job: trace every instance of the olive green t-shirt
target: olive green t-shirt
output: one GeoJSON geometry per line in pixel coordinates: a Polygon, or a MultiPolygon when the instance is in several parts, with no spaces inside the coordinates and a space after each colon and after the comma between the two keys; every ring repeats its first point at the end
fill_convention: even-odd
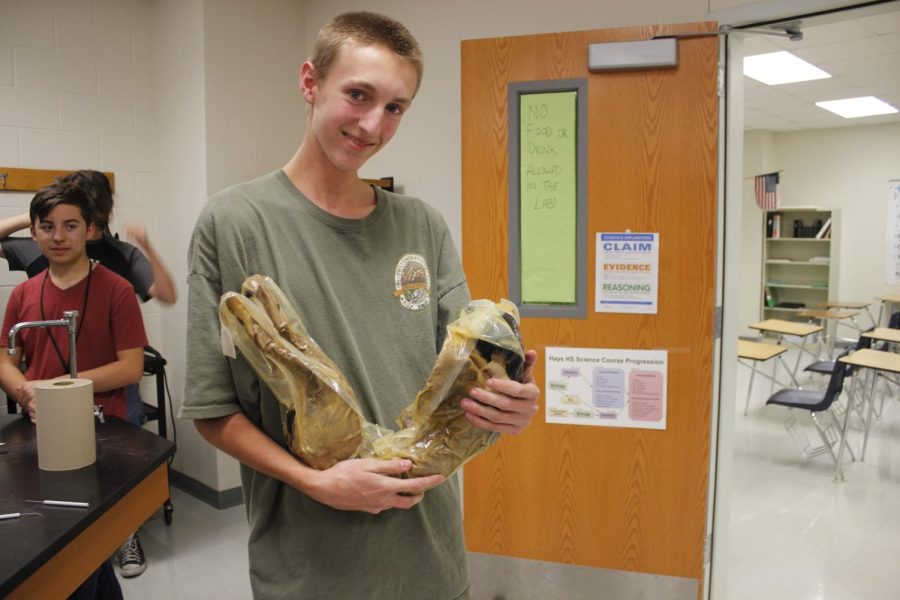
{"type": "MultiPolygon", "coordinates": [[[[199,217],[190,245],[186,389],[180,417],[193,419],[214,418],[241,411],[275,441],[284,447],[278,402],[242,358],[226,359],[221,349],[217,306],[222,292],[239,290],[244,279],[253,273],[269,276],[280,286],[302,318],[310,334],[348,377],[368,421],[394,429],[399,411],[412,402],[430,372],[448,325],[470,298],[457,251],[440,213],[421,201],[376,189],[377,203],[372,213],[361,219],[343,219],[327,213],[303,196],[281,170],[213,195],[199,217]]],[[[465,595],[468,584],[458,485],[455,478],[426,493],[424,500],[410,510],[389,510],[378,515],[330,509],[277,480],[241,465],[242,484],[250,526],[249,550],[251,583],[255,598],[451,600],[465,595]]]]}

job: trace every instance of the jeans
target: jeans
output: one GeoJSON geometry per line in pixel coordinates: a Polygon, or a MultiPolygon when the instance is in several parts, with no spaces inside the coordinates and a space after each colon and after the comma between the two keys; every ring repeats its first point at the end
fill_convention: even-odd
{"type": "Polygon", "coordinates": [[[127,386],[126,415],[126,420],[129,422],[139,426],[143,426],[147,419],[144,413],[144,409],[140,394],[139,384],[135,383],[127,386]]]}
{"type": "Polygon", "coordinates": [[[69,600],[122,600],[123,596],[121,588],[117,579],[112,565],[110,561],[106,561],[71,595],[69,596],[69,600]]]}

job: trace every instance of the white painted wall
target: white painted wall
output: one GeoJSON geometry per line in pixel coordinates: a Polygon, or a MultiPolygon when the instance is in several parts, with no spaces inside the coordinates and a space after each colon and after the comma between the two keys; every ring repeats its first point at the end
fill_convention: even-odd
{"type": "MultiPolygon", "coordinates": [[[[839,210],[838,247],[839,282],[833,299],[866,301],[885,293],[900,294],[900,286],[887,286],[884,281],[886,218],[889,179],[900,179],[900,124],[891,124],[790,132],[746,132],[745,139],[743,224],[744,260],[742,265],[741,324],[743,328],[759,319],[762,212],[754,204],[753,175],[782,170],[779,188],[780,206],[810,205],[839,210]]],[[[860,319],[863,326],[868,324],[867,319],[860,319]]]]}
{"type": "MultiPolygon", "coordinates": [[[[156,103],[158,115],[159,201],[162,212],[169,216],[163,240],[165,258],[182,293],[176,308],[166,315],[165,329],[172,343],[163,350],[169,361],[167,369],[176,413],[183,399],[185,354],[187,251],[193,225],[208,197],[226,186],[280,168],[296,149],[302,129],[297,73],[303,51],[303,3],[281,0],[250,3],[238,0],[154,0],[153,5],[157,49],[156,72],[156,103]]],[[[178,430],[179,449],[173,468],[219,491],[240,487],[239,471],[236,461],[207,444],[196,432],[191,423],[181,421],[178,430]]]]}
{"type": "Polygon", "coordinates": [[[303,2],[292,0],[267,0],[263,2],[248,2],[244,0],[205,0],[204,5],[204,41],[207,139],[207,178],[210,195],[223,188],[273,171],[287,162],[299,145],[305,125],[305,104],[299,93],[299,68],[305,55],[303,2]]]}
{"type": "Polygon", "coordinates": [[[755,203],[754,182],[754,175],[773,172],[779,169],[774,154],[774,132],[758,131],[744,131],[743,172],[742,180],[743,200],[741,205],[742,213],[742,226],[741,237],[742,255],[739,281],[741,290],[739,297],[739,334],[752,336],[758,333],[748,328],[749,324],[759,321],[761,296],[759,288],[761,280],[762,248],[762,212],[755,203]]]}
{"type": "MultiPolygon", "coordinates": [[[[153,119],[152,48],[148,3],[142,0],[125,0],[107,5],[87,1],[57,2],[42,0],[0,2],[0,166],[57,169],[91,168],[116,173],[116,209],[112,227],[134,221],[146,225],[151,239],[159,241],[159,213],[155,195],[156,162],[153,119]]],[[[141,306],[151,344],[160,345],[163,340],[160,305],[153,301],[141,306]]],[[[0,216],[10,216],[27,211],[32,194],[4,193],[0,195],[0,216]]],[[[25,278],[2,267],[0,271],[0,301],[3,309],[13,286],[25,278]]]]}
{"type": "MultiPolygon", "coordinates": [[[[206,180],[206,136],[203,38],[203,0],[160,0],[152,2],[153,37],[156,45],[154,75],[157,143],[154,149],[158,157],[159,175],[157,182],[158,204],[166,225],[160,236],[160,253],[170,269],[179,291],[179,298],[175,307],[167,313],[164,326],[168,341],[161,350],[168,362],[166,369],[175,412],[180,408],[184,383],[184,369],[186,314],[186,253],[191,230],[208,192],[206,180]]],[[[220,489],[219,463],[227,460],[201,438],[189,422],[176,421],[178,450],[172,467],[215,489],[220,489]]]]}

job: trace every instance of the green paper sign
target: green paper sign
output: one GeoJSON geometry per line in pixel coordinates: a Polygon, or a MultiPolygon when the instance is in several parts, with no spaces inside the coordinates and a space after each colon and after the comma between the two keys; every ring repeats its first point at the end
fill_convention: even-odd
{"type": "Polygon", "coordinates": [[[576,304],[576,237],[577,93],[573,91],[558,92],[524,94],[520,95],[520,162],[521,296],[523,304],[576,304]]]}

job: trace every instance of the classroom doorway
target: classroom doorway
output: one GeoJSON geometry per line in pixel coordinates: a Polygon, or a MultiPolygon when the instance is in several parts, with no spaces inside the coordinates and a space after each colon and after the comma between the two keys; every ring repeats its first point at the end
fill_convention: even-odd
{"type": "MultiPolygon", "coordinates": [[[[751,333],[747,325],[760,319],[762,235],[763,222],[753,197],[753,175],[782,169],[784,161],[767,162],[759,159],[760,139],[781,149],[783,159],[791,151],[784,204],[822,205],[830,203],[816,190],[810,198],[798,199],[798,173],[803,139],[816,140],[820,149],[831,141],[841,145],[847,159],[840,177],[854,178],[849,168],[878,130],[898,127],[889,117],[853,124],[815,120],[815,109],[777,100],[784,92],[745,84],[740,67],[743,56],[796,47],[798,55],[814,60],[831,52],[835,58],[825,62],[850,83],[847,96],[891,94],[890,77],[896,70],[897,59],[888,56],[897,49],[900,2],[885,2],[818,15],[759,15],[752,29],[764,29],[773,24],[799,21],[805,40],[797,43],[774,35],[731,34],[728,44],[729,117],[726,127],[731,155],[726,177],[729,193],[726,244],[726,273],[732,273],[732,288],[726,291],[722,381],[716,475],[716,524],[713,546],[712,598],[890,598],[900,583],[893,569],[878,560],[878,555],[895,555],[899,548],[890,533],[896,512],[883,499],[900,493],[896,443],[888,439],[865,464],[854,465],[855,477],[839,486],[832,483],[833,464],[826,455],[805,460],[801,441],[785,428],[788,412],[764,405],[771,389],[757,378],[747,417],[742,415],[750,372],[729,356],[726,342],[751,333]],[[876,91],[866,91],[867,72],[880,73],[883,80],[876,91]],[[884,49],[883,56],[862,57],[875,44],[884,49]],[[853,127],[870,128],[867,134],[850,137],[853,127]]],[[[841,255],[869,242],[880,244],[886,187],[873,205],[861,210],[877,220],[860,228],[843,209],[841,255]]],[[[840,294],[870,296],[883,284],[879,274],[862,276],[864,264],[854,258],[842,260],[840,294]],[[864,288],[863,279],[873,281],[864,288]]],[[[819,168],[823,178],[832,176],[833,166],[817,157],[806,168],[819,168]]],[[[835,78],[820,88],[830,90],[835,98],[845,92],[835,78]]],[[[816,85],[791,94],[812,102],[816,85]]],[[[885,427],[896,431],[897,422],[889,411],[885,427]]],[[[869,263],[880,254],[866,251],[869,263]]],[[[897,106],[896,95],[884,99],[897,106]]],[[[861,324],[868,325],[868,316],[860,315],[861,324]]]]}

